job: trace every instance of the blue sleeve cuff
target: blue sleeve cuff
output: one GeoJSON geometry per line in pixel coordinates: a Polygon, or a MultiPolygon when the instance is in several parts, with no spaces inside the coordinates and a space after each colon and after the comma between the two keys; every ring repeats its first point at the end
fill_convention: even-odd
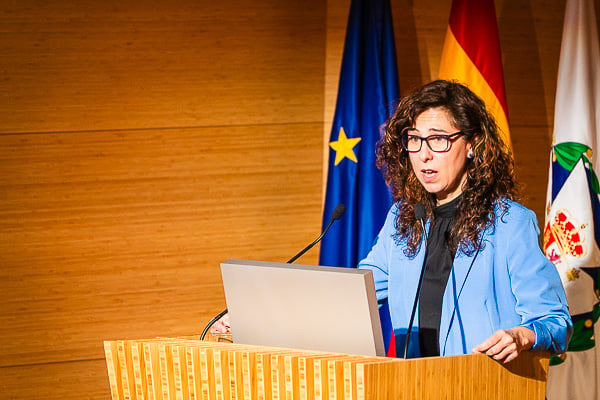
{"type": "Polygon", "coordinates": [[[538,324],[532,323],[522,326],[529,329],[534,332],[535,340],[531,350],[550,350],[551,344],[551,338],[548,332],[538,326],[538,324]]]}
{"type": "MultiPolygon", "coordinates": [[[[533,322],[522,326],[532,330],[535,336],[535,340],[531,350],[545,351],[546,350],[551,352],[551,355],[556,355],[565,352],[567,347],[568,335],[562,340],[558,337],[554,339],[546,326],[542,323],[537,323],[533,322]]],[[[565,330],[568,332],[568,326],[565,330]]]]}

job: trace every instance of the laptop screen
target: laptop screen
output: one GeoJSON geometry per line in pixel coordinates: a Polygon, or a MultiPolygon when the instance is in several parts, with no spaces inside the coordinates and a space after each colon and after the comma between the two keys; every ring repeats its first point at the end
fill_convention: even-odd
{"type": "Polygon", "coordinates": [[[228,260],[220,265],[231,326],[233,342],[237,343],[323,351],[351,354],[384,356],[385,352],[378,311],[373,279],[371,271],[350,268],[330,267],[242,260],[228,260]]]}

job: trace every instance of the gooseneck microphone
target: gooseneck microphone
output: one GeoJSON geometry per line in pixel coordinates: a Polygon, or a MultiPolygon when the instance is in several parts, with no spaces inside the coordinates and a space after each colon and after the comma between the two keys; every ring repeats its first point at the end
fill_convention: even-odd
{"type": "Polygon", "coordinates": [[[326,227],[318,238],[303,249],[297,254],[289,260],[288,259],[287,263],[292,263],[313,247],[319,242],[320,242],[332,225],[336,220],[340,219],[345,212],[345,205],[341,203],[336,206],[336,207],[333,211],[330,218],[329,222],[326,227]]]}
{"type": "MultiPolygon", "coordinates": [[[[285,263],[291,264],[322,240],[322,239],[328,231],[334,222],[342,217],[346,209],[344,204],[340,202],[335,208],[332,213],[329,221],[325,228],[320,235],[320,236],[285,263]]],[[[202,332],[200,336],[200,340],[204,340],[205,337],[211,327],[215,323],[227,313],[229,309],[225,309],[213,318],[209,322],[205,327],[202,332]]]]}
{"type": "Polygon", "coordinates": [[[414,319],[422,285],[425,269],[426,271],[427,249],[427,233],[425,230],[425,224],[426,212],[424,207],[421,203],[417,203],[414,207],[414,212],[416,219],[418,219],[421,225],[425,248],[425,255],[422,266],[416,293],[415,298],[413,304],[412,311],[407,330],[405,341],[404,351],[403,358],[406,359],[407,357],[411,331],[414,321],[414,319]]]}

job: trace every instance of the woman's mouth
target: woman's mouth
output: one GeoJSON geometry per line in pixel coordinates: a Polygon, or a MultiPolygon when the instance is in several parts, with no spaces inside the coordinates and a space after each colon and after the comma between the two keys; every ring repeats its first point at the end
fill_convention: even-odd
{"type": "Polygon", "coordinates": [[[428,169],[422,169],[421,172],[424,182],[429,182],[433,180],[437,176],[437,172],[436,170],[428,169]]]}

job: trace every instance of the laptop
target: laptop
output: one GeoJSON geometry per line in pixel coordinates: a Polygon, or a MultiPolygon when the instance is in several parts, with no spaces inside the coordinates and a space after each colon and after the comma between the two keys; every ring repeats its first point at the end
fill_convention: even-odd
{"type": "Polygon", "coordinates": [[[238,343],[371,356],[385,356],[385,352],[372,273],[371,271],[348,268],[315,266],[247,260],[227,260],[220,265],[231,326],[233,342],[238,343]]]}

